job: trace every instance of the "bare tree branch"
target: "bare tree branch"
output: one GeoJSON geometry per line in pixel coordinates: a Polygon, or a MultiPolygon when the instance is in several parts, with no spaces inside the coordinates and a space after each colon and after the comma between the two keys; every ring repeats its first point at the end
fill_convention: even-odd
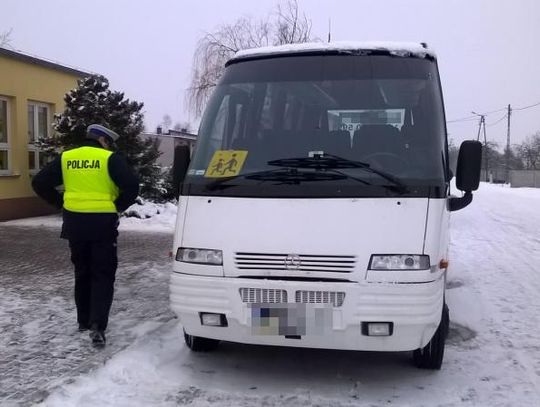
{"type": "Polygon", "coordinates": [[[540,132],[536,132],[534,135],[530,136],[517,147],[517,154],[520,159],[524,162],[526,169],[540,169],[540,132]]]}
{"type": "Polygon", "coordinates": [[[222,75],[225,64],[237,52],[244,49],[273,45],[307,42],[311,40],[311,21],[300,11],[296,0],[285,0],[284,6],[278,4],[277,11],[268,15],[266,19],[258,20],[242,17],[230,24],[224,24],[211,33],[206,33],[199,41],[193,56],[190,85],[186,93],[186,102],[190,109],[196,116],[200,116],[209,97],[222,75]]]}
{"type": "Polygon", "coordinates": [[[270,31],[267,23],[262,22],[256,23],[242,16],[233,24],[222,25],[213,33],[207,33],[198,43],[193,59],[193,67],[190,87],[187,93],[187,101],[190,107],[196,115],[200,115],[208,98],[221,76],[226,61],[232,57],[236,52],[242,49],[264,46],[269,44],[268,34],[270,31]]]}
{"type": "Polygon", "coordinates": [[[276,34],[274,44],[276,45],[294,43],[301,43],[310,41],[311,35],[312,22],[308,19],[304,13],[300,16],[297,0],[288,0],[283,7],[280,3],[277,8],[276,34]]]}
{"type": "Polygon", "coordinates": [[[10,47],[11,39],[11,35],[13,30],[12,28],[4,32],[0,33],[0,47],[10,47]]]}

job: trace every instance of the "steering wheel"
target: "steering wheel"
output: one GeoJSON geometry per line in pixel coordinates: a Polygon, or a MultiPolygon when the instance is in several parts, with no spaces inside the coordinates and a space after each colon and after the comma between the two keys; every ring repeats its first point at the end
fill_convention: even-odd
{"type": "Polygon", "coordinates": [[[390,168],[399,170],[407,168],[409,164],[403,157],[397,154],[388,152],[376,152],[363,157],[362,161],[369,163],[381,170],[390,168]]]}

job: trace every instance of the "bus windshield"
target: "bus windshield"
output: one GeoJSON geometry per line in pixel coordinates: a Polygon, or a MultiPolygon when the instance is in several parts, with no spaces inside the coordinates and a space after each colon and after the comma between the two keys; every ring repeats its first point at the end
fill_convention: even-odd
{"type": "Polygon", "coordinates": [[[431,196],[443,193],[446,176],[446,134],[442,101],[436,62],[432,59],[383,55],[296,55],[241,61],[230,64],[208,103],[200,128],[197,147],[184,184],[183,194],[264,197],[354,197],[400,195],[413,196],[431,196]]]}

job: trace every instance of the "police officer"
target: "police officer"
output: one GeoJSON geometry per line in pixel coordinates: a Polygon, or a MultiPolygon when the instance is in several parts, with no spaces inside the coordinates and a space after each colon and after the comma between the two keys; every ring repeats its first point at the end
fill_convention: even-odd
{"type": "Polygon", "coordinates": [[[66,151],[42,169],[32,180],[32,186],[37,195],[58,208],[63,208],[63,223],[61,237],[68,239],[75,272],[75,298],[79,331],[90,330],[90,337],[95,346],[105,346],[105,333],[113,297],[117,260],[118,213],[123,211],[133,204],[139,192],[139,181],[121,155],[113,151],[119,135],[113,131],[98,124],[92,124],[87,129],[86,141],[83,146],[66,151]],[[65,192],[61,195],[56,187],[63,184],[65,192]]]}

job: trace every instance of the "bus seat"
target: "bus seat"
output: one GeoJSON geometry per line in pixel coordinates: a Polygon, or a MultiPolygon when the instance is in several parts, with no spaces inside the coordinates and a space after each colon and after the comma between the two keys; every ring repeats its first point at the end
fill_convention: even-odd
{"type": "Polygon", "coordinates": [[[353,137],[353,150],[356,157],[365,157],[377,153],[402,154],[404,145],[400,137],[400,132],[396,127],[389,125],[363,125],[360,129],[355,131],[353,137]]]}
{"type": "Polygon", "coordinates": [[[345,130],[336,130],[334,131],[330,131],[326,136],[324,142],[323,149],[326,153],[334,155],[339,157],[351,159],[352,155],[351,142],[350,132],[345,130]]]}

